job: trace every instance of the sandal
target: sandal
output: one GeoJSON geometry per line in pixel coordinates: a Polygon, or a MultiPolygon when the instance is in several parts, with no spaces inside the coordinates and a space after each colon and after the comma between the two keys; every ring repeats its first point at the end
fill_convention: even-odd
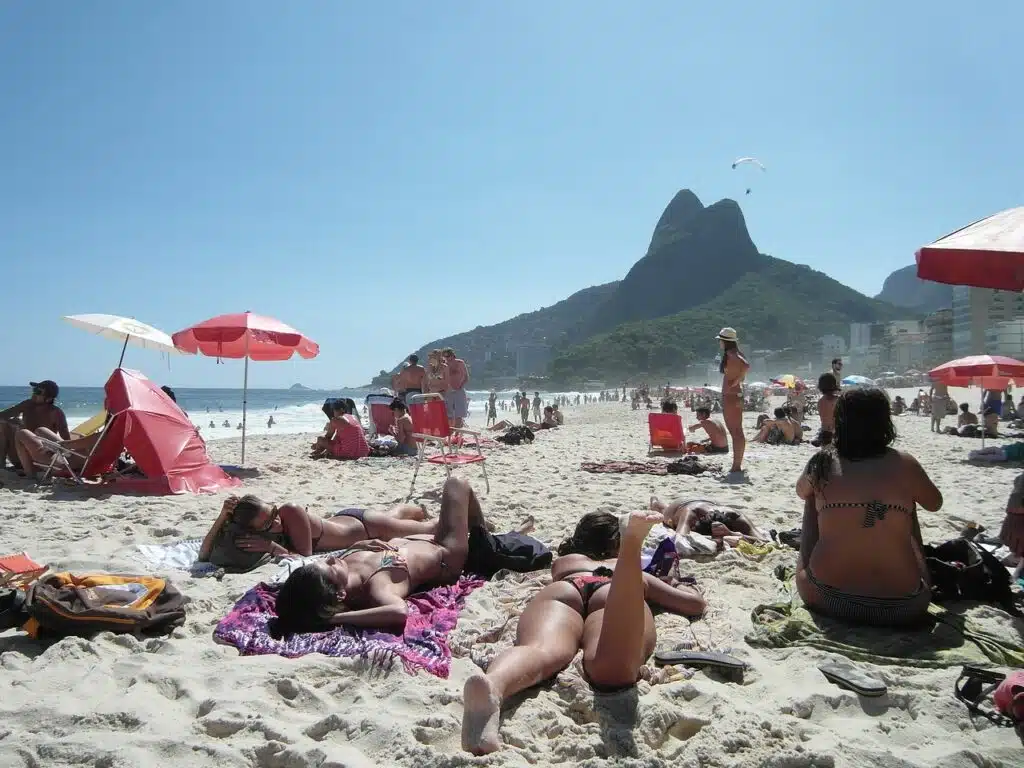
{"type": "Polygon", "coordinates": [[[1005,674],[991,670],[972,666],[964,666],[954,686],[955,697],[966,705],[970,712],[985,718],[994,724],[1004,727],[1013,727],[1015,723],[1012,718],[997,711],[981,707],[981,702],[995,691],[1006,678],[1005,674]]]}
{"type": "Polygon", "coordinates": [[[837,661],[821,664],[818,668],[827,679],[841,688],[847,689],[866,697],[877,697],[884,696],[887,692],[887,687],[883,681],[856,667],[849,662],[837,661]]]}
{"type": "Polygon", "coordinates": [[[722,672],[740,676],[749,667],[746,663],[725,653],[717,652],[707,652],[688,650],[678,650],[674,651],[656,651],[654,655],[655,663],[660,666],[674,665],[699,668],[710,668],[722,672]]]}

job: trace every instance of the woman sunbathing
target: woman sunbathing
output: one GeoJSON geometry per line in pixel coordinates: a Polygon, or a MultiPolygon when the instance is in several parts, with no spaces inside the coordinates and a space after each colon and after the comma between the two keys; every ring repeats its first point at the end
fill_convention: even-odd
{"type": "Polygon", "coordinates": [[[623,529],[617,516],[606,512],[589,513],[580,520],[572,537],[559,546],[559,557],[552,566],[553,583],[543,588],[527,605],[519,620],[515,646],[501,653],[490,664],[486,674],[478,673],[469,678],[464,686],[463,748],[479,756],[500,749],[499,723],[501,703],[509,696],[551,678],[570,663],[579,649],[583,650],[583,671],[595,690],[614,690],[634,686],[642,666],[654,649],[656,637],[651,604],[681,615],[700,616],[706,608],[704,598],[692,588],[671,586],[641,570],[641,548],[648,531],[662,516],[647,510],[631,514],[623,529]]]}
{"type": "Polygon", "coordinates": [[[933,512],[942,506],[942,495],[915,458],[890,447],[896,437],[888,398],[882,390],[873,387],[845,390],[835,406],[835,433],[832,445],[812,457],[797,484],[797,493],[805,504],[796,584],[807,607],[830,616],[855,623],[900,627],[917,623],[926,616],[931,597],[916,510],[918,504],[933,512]]]}
{"type": "Polygon", "coordinates": [[[19,429],[15,435],[17,454],[26,477],[30,480],[35,480],[35,469],[48,467],[53,456],[53,450],[45,445],[43,439],[58,444],[65,453],[65,458],[73,471],[80,472],[84,469],[88,458],[103,435],[103,428],[90,435],[64,440],[57,434],[46,428],[40,428],[34,431],[26,429],[19,429]]]}
{"type": "Polygon", "coordinates": [[[432,534],[437,530],[438,521],[426,521],[424,508],[409,504],[400,505],[385,513],[373,510],[347,509],[334,518],[322,518],[295,504],[272,505],[251,494],[240,498],[232,496],[225,500],[220,514],[202,542],[199,557],[200,561],[207,561],[222,530],[229,520],[252,533],[237,536],[233,543],[237,548],[247,552],[263,552],[273,555],[297,554],[307,556],[317,552],[337,551],[369,538],[389,538],[414,534],[432,534]]]}
{"type": "Polygon", "coordinates": [[[675,529],[680,535],[686,535],[691,531],[720,540],[733,547],[743,540],[763,542],[768,540],[744,515],[728,507],[709,500],[691,500],[671,503],[667,504],[652,496],[650,503],[650,509],[662,515],[662,521],[665,526],[675,529]]]}
{"type": "Polygon", "coordinates": [[[402,632],[407,618],[406,596],[432,584],[454,584],[461,574],[467,557],[470,527],[486,525],[479,503],[467,481],[453,477],[445,481],[436,532],[427,538],[405,535],[387,540],[374,539],[357,543],[341,555],[295,569],[279,589],[276,602],[277,615],[269,629],[276,638],[294,633],[324,631],[338,625],[402,632]]]}

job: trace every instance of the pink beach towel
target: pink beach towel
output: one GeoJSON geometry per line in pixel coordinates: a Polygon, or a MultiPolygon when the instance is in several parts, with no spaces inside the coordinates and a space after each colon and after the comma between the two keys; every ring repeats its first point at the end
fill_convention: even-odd
{"type": "Polygon", "coordinates": [[[217,641],[237,647],[242,655],[277,654],[292,658],[314,653],[338,657],[359,657],[380,665],[399,657],[408,673],[423,669],[441,678],[447,678],[450,670],[451,652],[447,642],[447,634],[456,625],[459,613],[468,595],[485,583],[482,579],[462,576],[456,585],[440,587],[408,597],[408,617],[403,635],[382,632],[339,627],[326,632],[298,634],[282,640],[274,640],[267,631],[268,620],[275,615],[276,586],[261,583],[249,590],[219,623],[214,631],[214,637],[217,641]]]}

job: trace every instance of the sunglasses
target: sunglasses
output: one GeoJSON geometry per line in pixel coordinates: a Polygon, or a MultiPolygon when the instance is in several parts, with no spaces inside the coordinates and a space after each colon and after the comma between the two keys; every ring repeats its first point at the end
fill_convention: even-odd
{"type": "Polygon", "coordinates": [[[34,395],[44,395],[46,394],[43,389],[39,388],[33,388],[32,393],[34,395]]]}

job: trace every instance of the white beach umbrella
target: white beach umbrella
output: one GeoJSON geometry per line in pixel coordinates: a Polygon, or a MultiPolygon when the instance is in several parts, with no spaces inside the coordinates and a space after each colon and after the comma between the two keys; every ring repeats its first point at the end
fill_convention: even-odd
{"type": "Polygon", "coordinates": [[[185,353],[175,347],[171,337],[158,329],[134,319],[105,314],[81,314],[62,317],[69,323],[90,333],[109,339],[123,342],[118,368],[122,364],[126,348],[129,343],[136,347],[170,353],[185,353]]]}

